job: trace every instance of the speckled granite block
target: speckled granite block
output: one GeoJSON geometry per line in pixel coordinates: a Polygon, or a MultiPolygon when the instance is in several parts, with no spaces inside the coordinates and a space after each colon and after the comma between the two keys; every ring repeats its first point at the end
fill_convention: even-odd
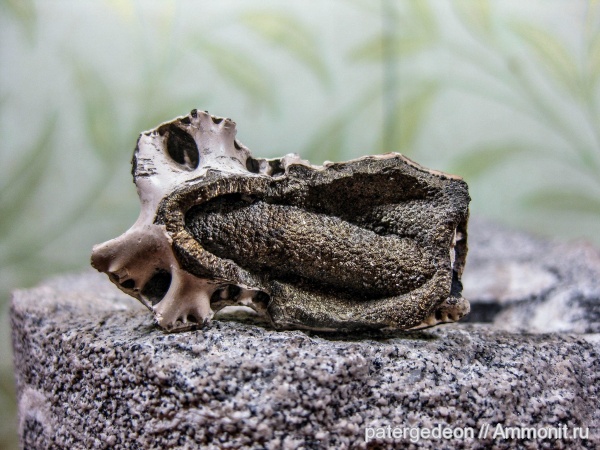
{"type": "Polygon", "coordinates": [[[465,297],[471,302],[472,310],[466,321],[489,321],[499,328],[510,331],[524,330],[536,332],[587,333],[600,333],[600,250],[586,242],[556,242],[542,239],[481,220],[472,220],[470,228],[470,250],[463,279],[465,297]]]}
{"type": "MultiPolygon", "coordinates": [[[[19,426],[22,447],[27,449],[282,448],[572,448],[600,448],[600,411],[598,407],[600,384],[599,334],[554,333],[532,334],[502,330],[499,322],[484,324],[458,324],[395,337],[331,337],[296,331],[276,332],[247,318],[213,322],[207,330],[168,335],[153,325],[150,313],[134,300],[120,293],[101,274],[89,273],[54,279],[36,288],[14,293],[11,313],[20,417],[19,426]],[[380,439],[365,443],[366,426],[417,427],[473,427],[476,433],[485,426],[550,426],[589,427],[589,440],[518,440],[486,439],[448,440],[428,439],[412,445],[409,439],[380,439]]],[[[527,292],[527,282],[520,288],[534,305],[542,305],[555,292],[574,280],[563,277],[563,282],[543,291],[538,297],[527,292]]],[[[496,308],[490,319],[496,321],[505,310],[496,308]]],[[[594,293],[594,280],[588,280],[586,294],[594,293]]],[[[597,305],[590,294],[591,318],[597,305]]],[[[515,306],[514,298],[496,304],[515,306]]],[[[529,260],[533,267],[536,253],[531,250],[529,260]]],[[[563,323],[582,324],[581,318],[563,323]]],[[[518,264],[526,265],[528,259],[521,257],[518,264]]],[[[481,286],[473,289],[485,297],[481,286]]],[[[493,252],[493,241],[484,243],[493,252]]],[[[545,243],[544,253],[554,244],[545,243]]],[[[522,306],[527,300],[515,301],[522,306]]],[[[516,323],[520,328],[527,320],[516,323]]]]}

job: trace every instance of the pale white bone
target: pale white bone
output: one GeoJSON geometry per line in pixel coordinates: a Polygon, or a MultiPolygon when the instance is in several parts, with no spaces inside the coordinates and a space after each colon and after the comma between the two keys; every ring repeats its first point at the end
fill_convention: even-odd
{"type": "MultiPolygon", "coordinates": [[[[172,331],[202,326],[212,318],[215,312],[211,308],[211,296],[221,286],[213,280],[201,279],[187,272],[181,268],[172,250],[172,241],[164,226],[153,223],[160,201],[178,187],[187,181],[203,177],[209,169],[236,174],[250,174],[245,163],[251,152],[244,146],[235,140],[235,123],[228,119],[211,116],[207,113],[198,111],[189,121],[177,121],[178,126],[194,138],[199,154],[199,166],[191,170],[173,160],[167,150],[168,130],[160,134],[161,126],[140,135],[136,153],[137,162],[134,177],[141,204],[140,214],[132,227],[119,237],[94,247],[91,262],[97,269],[108,273],[121,290],[137,298],[146,306],[154,312],[156,321],[164,329],[172,331]],[[158,271],[164,271],[171,275],[170,287],[162,300],[155,305],[141,293],[144,286],[158,271]]],[[[240,286],[239,300],[259,311],[264,306],[251,303],[259,291],[240,286]]],[[[237,303],[231,299],[223,299],[222,305],[237,303]]],[[[300,161],[297,156],[289,155],[289,161],[300,161]]]]}
{"type": "Polygon", "coordinates": [[[179,330],[187,326],[191,327],[207,323],[214,315],[210,305],[210,299],[213,293],[218,287],[214,282],[200,279],[189,273],[179,268],[173,268],[171,273],[172,277],[171,285],[166,295],[153,309],[158,324],[167,330],[175,328],[179,330]]]}

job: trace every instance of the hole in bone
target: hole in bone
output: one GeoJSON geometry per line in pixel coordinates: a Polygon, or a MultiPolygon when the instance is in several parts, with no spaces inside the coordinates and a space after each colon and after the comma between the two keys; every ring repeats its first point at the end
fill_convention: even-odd
{"type": "Polygon", "coordinates": [[[177,163],[186,167],[191,170],[193,170],[197,168],[199,164],[199,152],[195,141],[192,136],[175,125],[171,124],[168,131],[169,131],[167,141],[167,151],[171,158],[177,163]]]}
{"type": "Polygon", "coordinates": [[[285,174],[285,170],[282,166],[282,164],[280,160],[273,160],[268,162],[271,168],[271,172],[270,175],[274,177],[279,176],[285,174]]]}
{"type": "Polygon", "coordinates": [[[229,285],[228,288],[229,299],[235,300],[239,297],[241,290],[241,289],[239,286],[235,285],[229,285]]]}
{"type": "Polygon", "coordinates": [[[145,285],[140,294],[149,301],[150,301],[153,306],[159,303],[165,296],[171,284],[171,275],[169,272],[159,269],[145,285]]]}
{"type": "Polygon", "coordinates": [[[255,159],[251,157],[249,157],[246,161],[246,167],[249,172],[255,173],[259,173],[260,167],[259,162],[255,159]]]}
{"type": "Polygon", "coordinates": [[[214,292],[211,296],[210,302],[213,303],[225,300],[233,301],[237,300],[241,292],[241,288],[236,285],[228,285],[218,289],[214,292]]]}
{"type": "Polygon", "coordinates": [[[223,120],[223,118],[219,118],[213,117],[211,116],[212,121],[216,124],[218,124],[222,122],[223,120]]]}
{"type": "Polygon", "coordinates": [[[443,317],[442,311],[438,309],[435,313],[435,317],[437,321],[442,321],[443,317]]]}
{"type": "Polygon", "coordinates": [[[268,303],[270,299],[269,295],[262,291],[259,291],[256,295],[254,299],[254,302],[257,303],[261,303],[265,305],[265,307],[268,303]]]}
{"type": "Polygon", "coordinates": [[[234,145],[235,149],[239,150],[243,149],[242,148],[236,139],[235,141],[234,139],[234,145]]]}
{"type": "Polygon", "coordinates": [[[120,283],[121,287],[122,287],[125,289],[133,289],[135,286],[135,281],[132,279],[128,279],[120,283]]]}
{"type": "Polygon", "coordinates": [[[196,316],[192,314],[188,314],[186,318],[186,321],[189,323],[199,323],[197,318],[196,316]]]}
{"type": "Polygon", "coordinates": [[[225,288],[221,288],[214,291],[211,296],[210,301],[211,304],[217,302],[227,299],[227,293],[225,288]]]}

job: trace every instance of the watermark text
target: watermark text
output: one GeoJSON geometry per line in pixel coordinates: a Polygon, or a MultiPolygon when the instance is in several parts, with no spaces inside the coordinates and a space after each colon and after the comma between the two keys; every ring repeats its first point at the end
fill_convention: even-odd
{"type": "Polygon", "coordinates": [[[374,440],[385,440],[408,441],[415,443],[425,440],[464,440],[471,439],[486,440],[491,439],[495,441],[505,440],[575,440],[580,439],[585,440],[589,439],[589,427],[576,427],[570,428],[566,425],[556,426],[541,426],[537,427],[527,426],[505,426],[501,424],[482,424],[479,428],[469,427],[452,427],[439,425],[432,427],[395,427],[389,426],[365,427],[365,443],[374,440]]]}

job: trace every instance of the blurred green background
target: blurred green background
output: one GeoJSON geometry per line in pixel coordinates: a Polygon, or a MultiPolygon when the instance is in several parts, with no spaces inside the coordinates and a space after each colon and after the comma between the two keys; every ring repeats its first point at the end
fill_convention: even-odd
{"type": "Polygon", "coordinates": [[[137,218],[138,202],[128,166],[138,133],[198,107],[238,122],[238,138],[258,156],[275,157],[294,151],[316,163],[390,151],[400,151],[426,166],[463,175],[471,186],[473,214],[560,239],[583,238],[600,244],[600,9],[598,1],[572,0],[447,0],[202,1],[60,1],[0,0],[0,448],[16,448],[16,408],[11,364],[8,302],[10,289],[30,286],[55,273],[88,268],[91,246],[122,233],[137,218]]]}

